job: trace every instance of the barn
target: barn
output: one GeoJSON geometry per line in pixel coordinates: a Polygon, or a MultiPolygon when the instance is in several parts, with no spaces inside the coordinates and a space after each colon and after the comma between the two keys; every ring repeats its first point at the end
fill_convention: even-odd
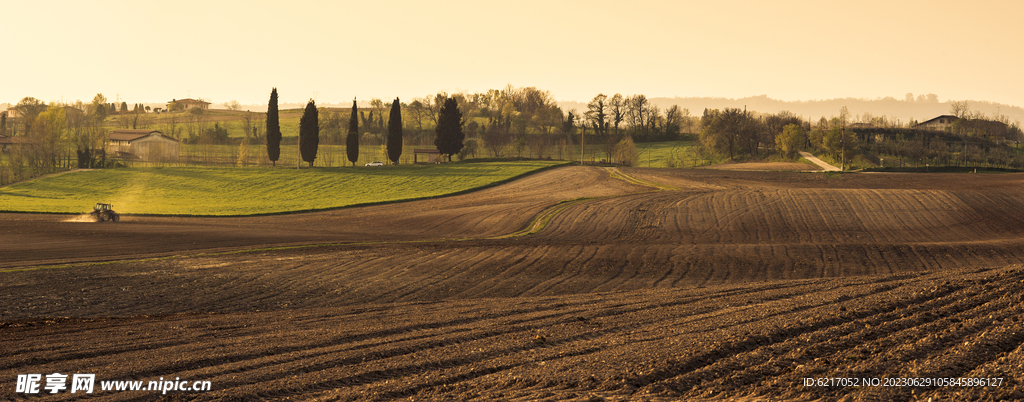
{"type": "Polygon", "coordinates": [[[113,155],[127,159],[147,161],[168,161],[177,159],[180,151],[180,143],[175,139],[165,136],[159,130],[139,129],[119,129],[112,132],[109,139],[107,150],[108,155],[113,155]]]}
{"type": "Polygon", "coordinates": [[[913,128],[918,129],[941,131],[947,131],[954,121],[958,120],[957,116],[947,115],[942,115],[920,123],[913,126],[913,128]]]}

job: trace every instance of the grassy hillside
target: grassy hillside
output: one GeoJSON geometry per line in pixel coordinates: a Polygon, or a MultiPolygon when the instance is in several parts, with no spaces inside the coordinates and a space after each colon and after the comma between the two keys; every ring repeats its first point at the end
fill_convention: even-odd
{"type": "Polygon", "coordinates": [[[149,168],[97,170],[64,174],[0,188],[0,211],[9,212],[77,213],[88,211],[95,202],[112,203],[118,212],[128,214],[187,215],[225,216],[264,214],[328,209],[354,205],[440,196],[483,187],[541,169],[558,165],[563,162],[541,161],[519,161],[515,162],[491,162],[393,166],[370,168],[361,167],[296,169],[276,168],[149,168]]]}

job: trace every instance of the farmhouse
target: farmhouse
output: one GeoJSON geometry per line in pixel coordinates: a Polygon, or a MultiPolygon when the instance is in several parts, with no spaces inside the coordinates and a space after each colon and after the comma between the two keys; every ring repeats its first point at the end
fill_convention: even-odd
{"type": "Polygon", "coordinates": [[[66,118],[71,119],[69,118],[75,117],[79,118],[84,116],[85,112],[82,110],[74,107],[68,106],[62,106],[65,113],[66,118]]]}
{"type": "Polygon", "coordinates": [[[106,151],[109,154],[132,159],[137,159],[145,161],[164,161],[177,159],[180,151],[180,143],[176,140],[163,135],[160,131],[144,129],[118,129],[111,133],[106,151]]]}
{"type": "Polygon", "coordinates": [[[941,131],[946,131],[954,121],[958,120],[957,116],[947,115],[941,115],[913,126],[913,128],[919,129],[941,131]]]}
{"type": "Polygon", "coordinates": [[[24,144],[30,144],[35,142],[32,139],[24,137],[12,137],[4,135],[0,135],[0,152],[6,152],[10,150],[13,146],[18,146],[24,144]]]}
{"type": "Polygon", "coordinates": [[[200,100],[188,98],[183,99],[172,99],[172,101],[167,103],[167,110],[186,110],[196,108],[204,110],[208,109],[211,103],[200,100]]]}

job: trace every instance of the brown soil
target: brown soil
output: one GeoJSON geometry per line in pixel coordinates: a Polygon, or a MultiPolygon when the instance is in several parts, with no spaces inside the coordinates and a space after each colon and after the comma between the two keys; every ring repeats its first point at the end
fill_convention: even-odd
{"type": "Polygon", "coordinates": [[[12,392],[18,373],[96,373],[98,380],[171,378],[212,381],[212,392],[98,392],[102,399],[503,400],[641,400],[762,399],[835,400],[1020,399],[1024,351],[1024,174],[856,174],[620,169],[633,178],[677,187],[661,192],[612,178],[600,168],[562,168],[476,193],[431,200],[307,214],[246,218],[180,218],[124,217],[121,224],[61,222],[69,216],[3,214],[0,223],[0,323],[0,400],[21,397],[12,392]],[[1003,378],[1000,387],[805,387],[805,378],[1003,378]],[[527,226],[540,213],[553,217],[534,235],[498,238],[527,226]]]}

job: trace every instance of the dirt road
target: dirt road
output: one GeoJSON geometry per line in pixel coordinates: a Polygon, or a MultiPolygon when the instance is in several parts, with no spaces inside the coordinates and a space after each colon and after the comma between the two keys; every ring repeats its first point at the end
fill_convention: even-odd
{"type": "Polygon", "coordinates": [[[840,171],[840,168],[832,165],[825,162],[813,155],[807,152],[800,151],[799,154],[804,158],[810,161],[820,167],[825,171],[840,171]]]}

